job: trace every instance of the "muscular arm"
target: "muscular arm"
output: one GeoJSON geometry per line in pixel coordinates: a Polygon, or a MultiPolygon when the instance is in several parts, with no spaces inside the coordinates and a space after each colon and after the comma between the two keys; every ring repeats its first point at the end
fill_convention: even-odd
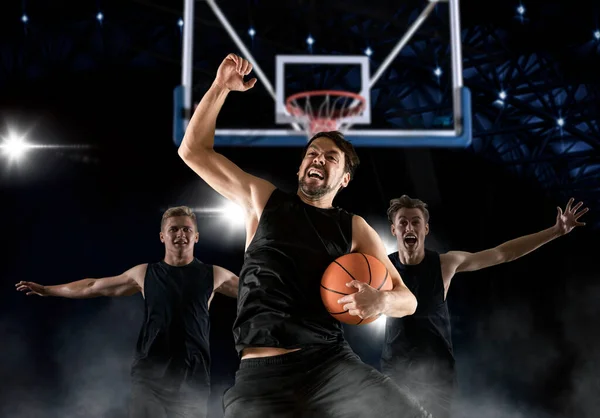
{"type": "Polygon", "coordinates": [[[552,227],[533,234],[526,235],[506,242],[496,247],[482,251],[474,253],[459,251],[451,251],[440,256],[445,287],[448,288],[451,280],[455,273],[474,271],[515,260],[537,249],[552,240],[560,236],[560,232],[554,227],[552,227]]]}
{"type": "Polygon", "coordinates": [[[237,60],[241,59],[230,54],[223,62],[219,68],[217,77],[198,105],[187,128],[178,153],[187,165],[192,169],[212,188],[227,199],[239,205],[248,213],[259,218],[265,204],[275,187],[267,181],[251,175],[245,172],[224,156],[214,150],[214,140],[216,120],[226,98],[231,90],[241,90],[251,88],[243,80],[243,76],[249,72],[249,68],[237,68],[240,64],[237,60]]]}
{"type": "Polygon", "coordinates": [[[569,233],[576,227],[586,225],[578,220],[587,212],[589,208],[582,208],[584,202],[579,202],[573,206],[574,198],[570,198],[564,211],[558,206],[555,226],[544,230],[508,241],[494,248],[475,253],[452,251],[440,256],[444,285],[447,290],[454,274],[458,272],[473,271],[515,260],[537,249],[543,245],[556,238],[569,233]]]}
{"type": "Polygon", "coordinates": [[[214,291],[222,294],[227,296],[236,298],[238,296],[238,292],[239,278],[235,274],[228,270],[218,266],[213,266],[214,286],[214,291]]]}
{"type": "Polygon", "coordinates": [[[64,284],[44,286],[33,282],[27,282],[23,281],[16,284],[18,291],[26,291],[28,295],[35,294],[42,296],[51,296],[78,299],[91,298],[103,296],[113,297],[124,296],[129,296],[141,291],[143,292],[143,282],[147,267],[147,264],[143,264],[134,267],[117,276],[102,278],[88,278],[64,284]]]}
{"type": "Polygon", "coordinates": [[[345,307],[350,310],[356,309],[358,315],[364,318],[379,314],[394,317],[401,317],[412,314],[416,311],[417,302],[415,297],[403,282],[399,273],[389,259],[381,238],[363,218],[355,215],[353,219],[353,239],[352,252],[361,252],[375,257],[383,263],[389,272],[393,287],[391,291],[379,291],[365,284],[359,283],[353,285],[359,289],[357,293],[347,296],[341,299],[353,301],[357,304],[345,307]]]}

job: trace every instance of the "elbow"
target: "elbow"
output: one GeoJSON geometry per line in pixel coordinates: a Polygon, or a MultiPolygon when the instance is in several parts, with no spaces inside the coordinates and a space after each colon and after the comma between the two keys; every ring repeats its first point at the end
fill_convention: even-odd
{"type": "Polygon", "coordinates": [[[516,254],[515,253],[504,248],[498,247],[496,250],[496,263],[494,264],[501,264],[510,262],[518,258],[516,254]]]}
{"type": "Polygon", "coordinates": [[[413,294],[410,305],[409,303],[407,309],[407,314],[405,315],[413,315],[416,311],[418,304],[418,302],[415,296],[413,294]]]}
{"type": "Polygon", "coordinates": [[[177,151],[180,158],[188,165],[193,162],[197,162],[202,161],[205,157],[209,156],[211,152],[215,151],[212,147],[194,146],[193,150],[186,144],[185,137],[177,151]]]}
{"type": "Polygon", "coordinates": [[[191,157],[191,153],[188,147],[182,142],[183,143],[179,146],[177,151],[179,156],[182,160],[186,162],[189,161],[190,157],[191,157]]]}

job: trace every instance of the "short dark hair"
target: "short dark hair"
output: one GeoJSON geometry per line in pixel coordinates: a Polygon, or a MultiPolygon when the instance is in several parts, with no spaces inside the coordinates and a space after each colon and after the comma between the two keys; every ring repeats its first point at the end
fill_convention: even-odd
{"type": "Polygon", "coordinates": [[[424,216],[426,224],[429,222],[429,212],[427,208],[428,206],[427,204],[419,199],[415,199],[411,198],[407,195],[403,195],[399,198],[395,198],[390,201],[390,205],[387,212],[388,219],[392,225],[394,223],[396,214],[400,209],[405,208],[411,209],[416,208],[421,210],[424,216]]]}
{"type": "Polygon", "coordinates": [[[304,158],[309,147],[313,141],[319,138],[326,138],[332,140],[335,144],[345,155],[345,172],[350,173],[350,179],[352,179],[357,167],[361,163],[353,145],[349,141],[345,139],[343,134],[338,131],[328,131],[326,132],[320,132],[315,134],[307,143],[303,150],[302,158],[304,158]]]}

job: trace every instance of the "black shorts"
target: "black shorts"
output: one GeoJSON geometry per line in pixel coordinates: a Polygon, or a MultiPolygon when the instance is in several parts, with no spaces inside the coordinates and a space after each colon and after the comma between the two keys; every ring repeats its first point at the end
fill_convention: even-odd
{"type": "Polygon", "coordinates": [[[161,387],[154,382],[135,380],[132,383],[132,388],[130,410],[129,418],[207,418],[207,413],[208,401],[210,394],[210,389],[208,386],[196,385],[193,387],[183,384],[179,389],[172,389],[161,387]]]}
{"type": "Polygon", "coordinates": [[[396,384],[409,393],[435,418],[447,418],[451,417],[452,403],[457,385],[454,365],[443,359],[430,358],[411,360],[399,359],[393,362],[382,362],[382,372],[393,380],[396,384]]]}
{"type": "Polygon", "coordinates": [[[302,350],[278,356],[254,359],[242,360],[233,386],[224,393],[223,400],[224,414],[225,418],[355,418],[378,417],[414,418],[428,417],[424,410],[387,377],[362,362],[346,343],[328,346],[307,348],[302,350]]]}

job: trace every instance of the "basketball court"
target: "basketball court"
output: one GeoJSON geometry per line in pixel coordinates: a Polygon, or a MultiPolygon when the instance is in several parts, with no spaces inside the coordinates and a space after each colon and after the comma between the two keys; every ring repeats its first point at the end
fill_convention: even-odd
{"type": "MultiPolygon", "coordinates": [[[[286,147],[303,146],[312,133],[340,129],[356,147],[430,147],[463,148],[471,144],[472,134],[470,91],[463,85],[459,8],[459,0],[439,1],[419,0],[420,14],[412,14],[413,6],[401,8],[394,20],[405,24],[405,34],[385,49],[374,51],[366,43],[363,50],[351,51],[343,42],[344,35],[351,38],[356,27],[349,23],[347,34],[341,33],[339,39],[326,41],[340,43],[332,50],[317,47],[321,41],[308,30],[301,30],[295,19],[287,22],[294,37],[279,44],[262,45],[260,38],[261,27],[241,27],[249,19],[234,2],[208,0],[202,1],[186,0],[182,25],[183,48],[181,85],[174,90],[173,125],[173,139],[176,145],[180,144],[193,109],[209,86],[197,82],[194,63],[215,60],[214,69],[229,52],[237,53],[255,65],[251,77],[258,77],[258,84],[248,93],[230,95],[216,126],[215,147],[252,146],[286,147]],[[227,31],[231,43],[215,45],[211,50],[199,50],[193,40],[208,36],[215,30],[227,31]],[[415,52],[432,43],[436,43],[435,54],[427,63],[417,58],[415,52]],[[432,99],[426,103],[418,98],[424,96],[432,99]],[[218,21],[218,28],[208,22],[218,21]]],[[[317,12],[329,13],[325,6],[320,12],[317,4],[317,12]]]]}

